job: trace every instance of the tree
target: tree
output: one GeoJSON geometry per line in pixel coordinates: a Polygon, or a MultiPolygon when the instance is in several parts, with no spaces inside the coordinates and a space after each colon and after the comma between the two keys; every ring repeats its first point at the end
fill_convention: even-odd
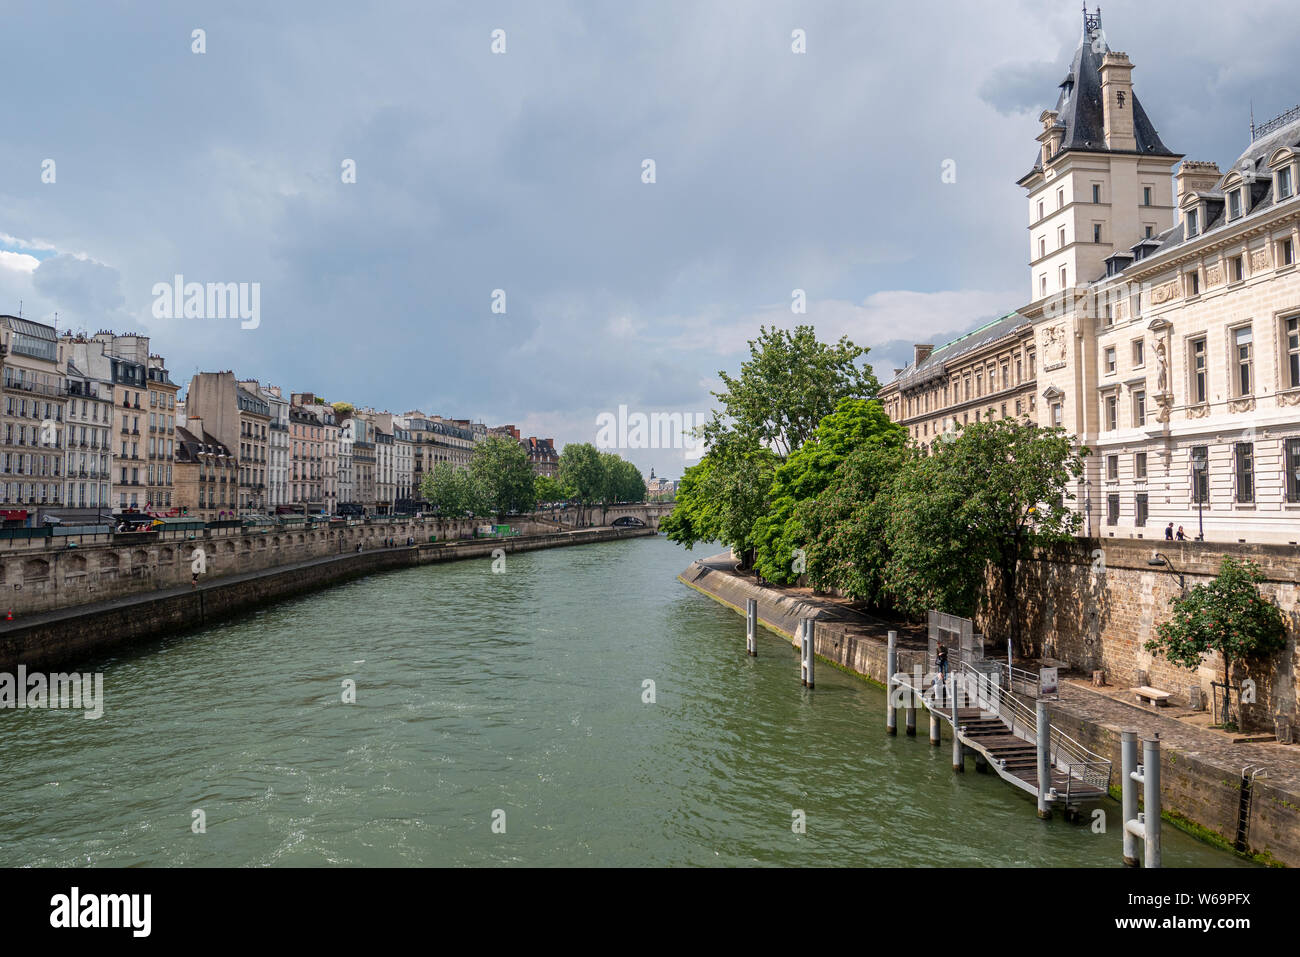
{"type": "Polygon", "coordinates": [[[598,450],[589,443],[565,444],[561,452],[558,473],[559,482],[573,490],[571,498],[576,498],[580,506],[579,521],[583,519],[586,506],[598,502],[603,493],[604,475],[598,450]]]}
{"type": "Polygon", "coordinates": [[[778,460],[772,450],[733,434],[713,446],[700,462],[685,471],[673,511],[661,521],[660,526],[670,540],[691,548],[698,542],[718,542],[744,554],[753,525],[766,509],[767,495],[778,460]]]}
{"type": "Polygon", "coordinates": [[[917,459],[896,480],[887,537],[890,555],[887,573],[890,589],[904,609],[916,614],[931,607],[970,617],[981,601],[989,597],[983,586],[989,565],[997,576],[1008,617],[1008,641],[1019,639],[1018,565],[1039,546],[1069,540],[1078,529],[1080,517],[1065,506],[1075,496],[1069,490],[1082,473],[1086,449],[1076,449],[1063,428],[1045,428],[1010,418],[965,426],[950,440],[935,441],[930,454],[917,459]]]}
{"type": "Polygon", "coordinates": [[[470,472],[485,491],[490,508],[500,517],[512,511],[524,512],[531,511],[536,501],[534,487],[535,476],[526,451],[516,440],[497,435],[490,435],[485,441],[475,446],[470,463],[470,472]]]}
{"type": "Polygon", "coordinates": [[[542,503],[548,503],[566,501],[573,496],[573,490],[553,477],[538,475],[534,482],[534,495],[537,502],[542,503]]]}
{"type": "MultiPolygon", "coordinates": [[[[1223,659],[1224,686],[1229,684],[1231,663],[1278,651],[1286,645],[1284,620],[1280,609],[1260,593],[1258,585],[1264,578],[1258,566],[1248,560],[1240,561],[1226,555],[1221,562],[1216,576],[1211,582],[1196,585],[1186,594],[1171,600],[1173,616],[1157,626],[1157,637],[1146,642],[1144,648],[1155,656],[1163,655],[1172,663],[1187,668],[1197,668],[1205,655],[1216,651],[1223,659]]],[[[1228,692],[1225,687],[1224,711],[1226,724],[1229,703],[1228,692]]]]}
{"type": "Polygon", "coordinates": [[[877,607],[891,603],[887,571],[889,554],[886,535],[894,504],[893,483],[917,455],[915,449],[890,443],[871,443],[854,450],[837,468],[832,481],[821,494],[798,504],[795,514],[807,542],[807,571],[810,582],[821,590],[840,589],[848,596],[877,607]]]}
{"type": "Polygon", "coordinates": [[[903,448],[907,441],[907,430],[889,419],[878,400],[843,398],[832,413],[820,422],[814,435],[794,452],[777,468],[768,497],[768,511],[756,519],[750,539],[755,554],[754,567],[766,579],[780,583],[790,583],[797,579],[802,570],[795,567],[794,554],[796,549],[807,543],[808,537],[797,514],[799,504],[814,499],[830,486],[843,462],[856,449],[869,445],[903,448]]]}
{"type": "Polygon", "coordinates": [[[743,364],[738,378],[719,372],[727,390],[713,393],[723,406],[700,431],[710,449],[728,433],[739,433],[746,441],[770,447],[782,461],[809,439],[822,419],[833,412],[842,397],[872,398],[879,392],[879,383],[869,367],[856,364],[869,351],[842,337],[836,345],[818,342],[813,326],[799,326],[793,331],[761,327],[759,338],[748,343],[752,358],[743,364]]]}
{"type": "Polygon", "coordinates": [[[421,497],[432,505],[442,515],[460,517],[467,512],[473,515],[484,515],[490,512],[488,493],[471,473],[448,462],[444,461],[436,464],[432,471],[426,472],[422,478],[420,490],[421,497]]]}

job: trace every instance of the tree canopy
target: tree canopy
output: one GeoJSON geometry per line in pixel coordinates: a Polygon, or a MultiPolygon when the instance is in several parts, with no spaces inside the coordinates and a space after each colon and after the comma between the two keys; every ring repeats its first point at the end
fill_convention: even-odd
{"type": "Polygon", "coordinates": [[[485,492],[490,508],[500,516],[512,511],[524,512],[532,510],[535,503],[534,473],[526,451],[516,440],[497,435],[489,435],[487,439],[475,446],[470,463],[470,473],[485,492]]]}

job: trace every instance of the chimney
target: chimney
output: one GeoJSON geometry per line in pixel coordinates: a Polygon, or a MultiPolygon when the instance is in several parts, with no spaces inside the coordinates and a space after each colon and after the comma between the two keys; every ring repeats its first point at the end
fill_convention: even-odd
{"type": "Polygon", "coordinates": [[[1102,89],[1104,132],[1107,149],[1131,151],[1136,150],[1133,115],[1133,101],[1131,77],[1133,66],[1124,52],[1107,52],[1103,58],[1100,70],[1102,89]]]}
{"type": "Polygon", "coordinates": [[[1180,223],[1182,219],[1182,201],[1187,194],[1213,189],[1222,175],[1215,162],[1185,160],[1180,165],[1178,171],[1175,175],[1176,204],[1180,223]]]}
{"type": "Polygon", "coordinates": [[[914,366],[918,366],[922,362],[930,356],[934,348],[933,344],[914,344],[914,366]]]}

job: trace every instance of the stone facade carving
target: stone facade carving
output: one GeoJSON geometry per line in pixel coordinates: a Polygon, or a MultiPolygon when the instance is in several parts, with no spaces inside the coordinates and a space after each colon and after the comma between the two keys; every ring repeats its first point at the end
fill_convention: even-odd
{"type": "Polygon", "coordinates": [[[1258,271],[1267,268],[1269,263],[1268,253],[1267,249],[1260,249],[1252,251],[1250,260],[1252,271],[1258,271]]]}
{"type": "Polygon", "coordinates": [[[1212,287],[1217,286],[1223,283],[1224,279],[1224,272],[1221,264],[1216,263],[1207,267],[1206,272],[1206,287],[1212,287]]]}
{"type": "Polygon", "coordinates": [[[1252,411],[1256,408],[1256,403],[1253,396],[1248,396],[1228,400],[1228,407],[1230,412],[1245,412],[1252,411]]]}
{"type": "Polygon", "coordinates": [[[1178,280],[1174,280],[1157,286],[1152,292],[1152,305],[1159,305],[1180,297],[1178,280]]]}
{"type": "Polygon", "coordinates": [[[1045,329],[1044,334],[1043,354],[1044,368],[1049,370],[1061,367],[1066,364],[1066,352],[1065,327],[1062,323],[1045,329]]]}
{"type": "Polygon", "coordinates": [[[1300,405],[1300,390],[1291,390],[1277,393],[1277,400],[1279,405],[1284,405],[1289,406],[1300,405]]]}

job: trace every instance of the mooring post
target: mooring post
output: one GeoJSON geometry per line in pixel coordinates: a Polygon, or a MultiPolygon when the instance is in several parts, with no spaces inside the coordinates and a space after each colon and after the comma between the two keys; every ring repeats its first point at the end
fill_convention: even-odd
{"type": "Polygon", "coordinates": [[[959,731],[958,690],[956,674],[952,674],[951,679],[952,683],[951,696],[952,701],[951,710],[953,733],[953,766],[955,772],[964,773],[964,760],[959,731]]]}
{"type": "Polygon", "coordinates": [[[941,742],[940,739],[940,720],[936,711],[932,707],[928,709],[929,719],[929,738],[931,746],[939,746],[941,742]]]}
{"type": "Polygon", "coordinates": [[[1040,697],[1036,699],[1037,755],[1038,797],[1037,814],[1040,819],[1050,819],[1051,813],[1047,798],[1051,780],[1051,771],[1049,758],[1050,730],[1046,701],[1040,697]]]}
{"type": "Polygon", "coordinates": [[[897,728],[897,717],[895,703],[896,690],[899,686],[896,677],[898,671],[897,662],[897,632],[892,630],[888,632],[887,657],[887,698],[886,721],[887,733],[892,736],[896,736],[897,728]]]}
{"type": "Polygon", "coordinates": [[[803,685],[811,689],[814,688],[814,655],[815,619],[805,617],[802,621],[801,640],[801,677],[803,685]]]}
{"type": "Polygon", "coordinates": [[[756,598],[746,598],[746,648],[748,655],[757,656],[757,635],[758,603],[756,598]]]}
{"type": "Polygon", "coordinates": [[[1138,803],[1135,775],[1137,768],[1137,731],[1125,729],[1122,733],[1121,748],[1121,777],[1123,836],[1123,863],[1130,867],[1138,867],[1137,844],[1137,836],[1129,829],[1129,822],[1137,821],[1138,803]]]}
{"type": "Polygon", "coordinates": [[[1143,738],[1144,832],[1144,868],[1161,868],[1161,806],[1160,783],[1160,750],[1159,733],[1155,732],[1150,738],[1143,738]]]}

